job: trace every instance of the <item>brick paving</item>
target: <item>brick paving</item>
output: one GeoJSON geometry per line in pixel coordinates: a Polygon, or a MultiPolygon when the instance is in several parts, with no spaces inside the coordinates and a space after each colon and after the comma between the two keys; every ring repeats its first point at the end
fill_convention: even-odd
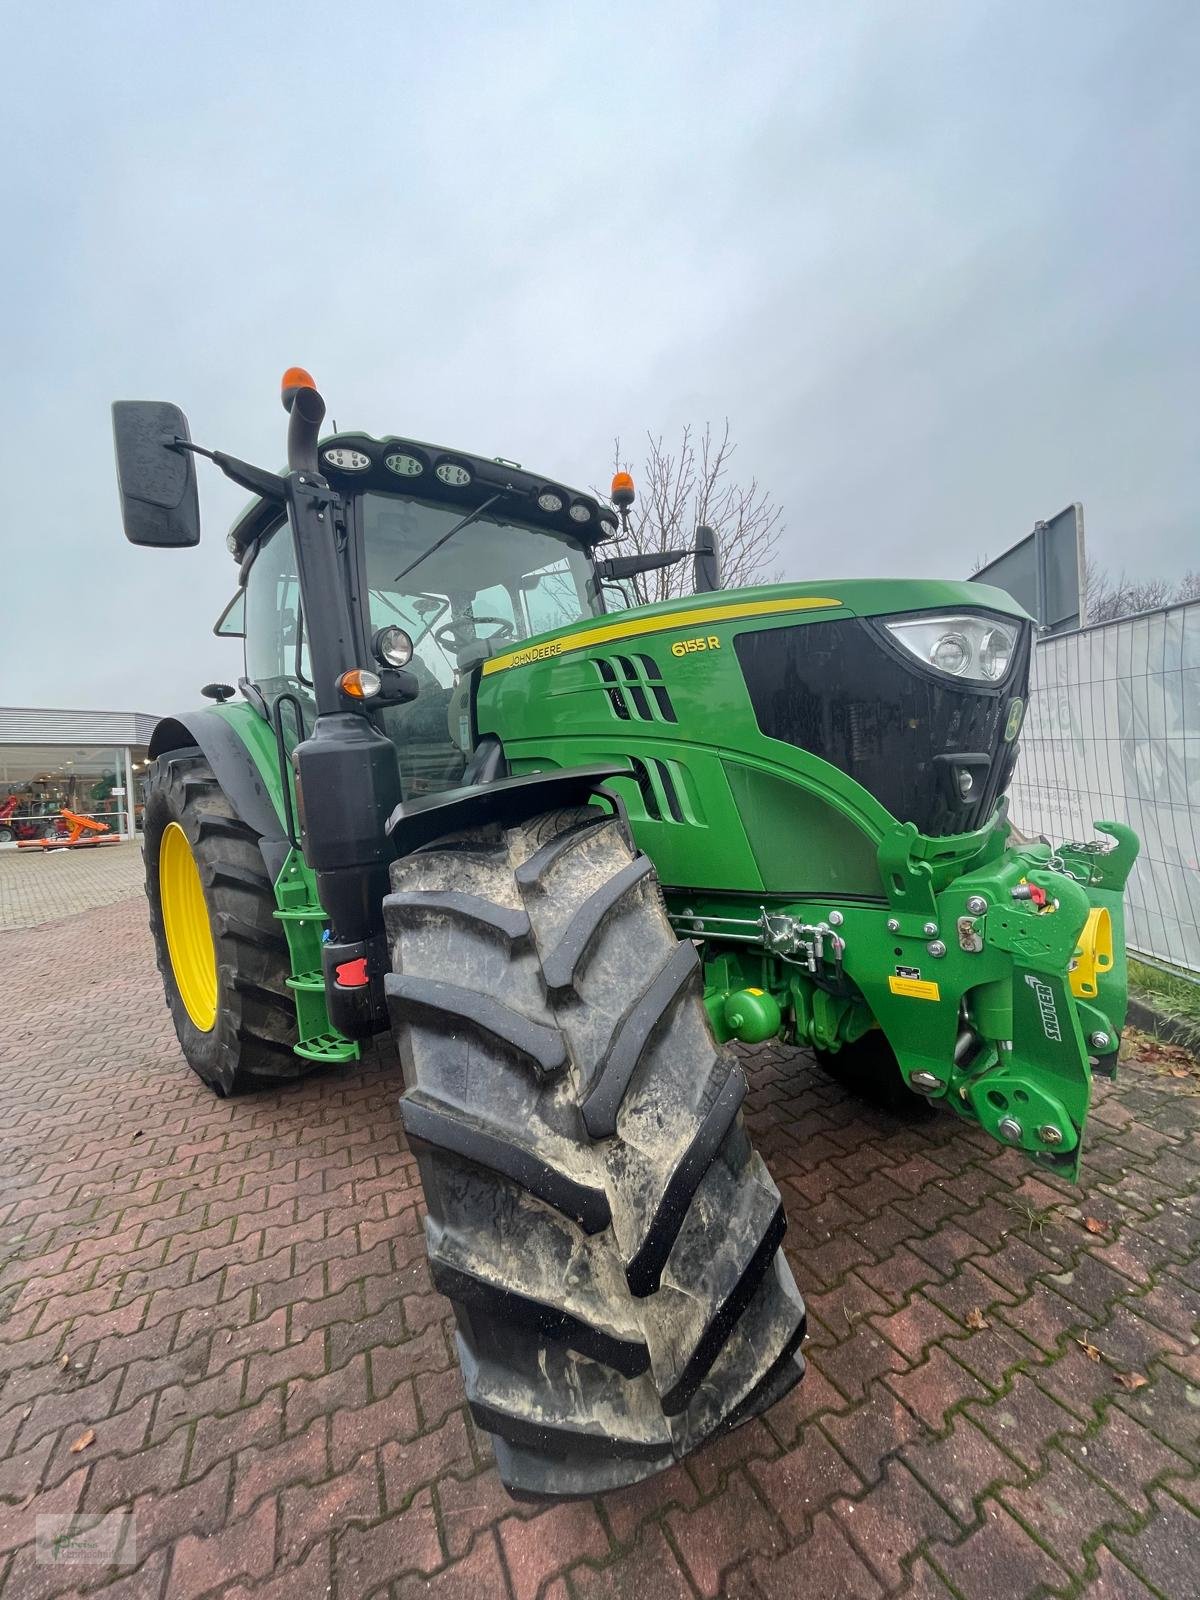
{"type": "Polygon", "coordinates": [[[5,976],[0,1066],[0,1597],[12,1600],[101,1591],[111,1600],[417,1597],[589,1600],[671,1597],[1017,1600],[1045,1595],[1094,1600],[1195,1600],[1200,1594],[1200,1104],[1193,1085],[1133,1068],[1098,1091],[1084,1188],[1071,1190],[949,1118],[907,1124],[844,1099],[802,1054],[765,1047],[748,1053],[748,1118],[789,1206],[788,1251],[811,1306],[810,1374],[782,1405],[661,1477],[632,1491],[543,1509],[511,1503],[465,1410],[446,1303],[432,1290],[421,1241],[419,1179],[395,1117],[398,1072],[383,1050],[346,1075],[327,1075],[283,1093],[222,1103],[183,1066],[160,998],[140,899],[123,899],[57,924],[0,933],[5,976]],[[136,1558],[110,1567],[37,1563],[31,1543],[39,1514],[133,1510],[136,1558]]]}
{"type": "Polygon", "coordinates": [[[27,927],[57,920],[100,906],[114,903],[142,891],[143,870],[140,840],[84,848],[22,851],[15,846],[0,847],[0,929],[27,927]]]}

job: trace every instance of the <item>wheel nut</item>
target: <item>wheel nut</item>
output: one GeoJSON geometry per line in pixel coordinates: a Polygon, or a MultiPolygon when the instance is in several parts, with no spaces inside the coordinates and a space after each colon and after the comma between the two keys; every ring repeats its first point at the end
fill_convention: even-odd
{"type": "Polygon", "coordinates": [[[966,909],[973,916],[983,915],[988,910],[988,902],[982,895],[971,895],[966,902],[966,909]]]}
{"type": "Polygon", "coordinates": [[[1037,1129],[1037,1136],[1044,1145],[1057,1146],[1063,1142],[1063,1133],[1055,1124],[1044,1124],[1037,1129]]]}
{"type": "Polygon", "coordinates": [[[894,933],[898,932],[900,927],[899,919],[893,917],[888,919],[886,923],[886,927],[889,932],[894,933]]]}
{"type": "Polygon", "coordinates": [[[1010,1116],[1005,1116],[998,1122],[998,1131],[1002,1137],[1010,1142],[1016,1142],[1021,1139],[1023,1130],[1020,1123],[1014,1118],[1010,1116]]]}
{"type": "Polygon", "coordinates": [[[1110,1037],[1106,1032],[1098,1031],[1090,1035],[1090,1043],[1092,1047],[1099,1051],[1103,1051],[1108,1049],[1110,1045],[1110,1037]]]}
{"type": "Polygon", "coordinates": [[[946,944],[940,940],[934,940],[927,945],[927,950],[930,956],[937,958],[944,957],[946,953],[946,944]]]}
{"type": "Polygon", "coordinates": [[[842,925],[844,918],[842,913],[838,910],[834,910],[829,913],[828,921],[831,926],[836,927],[842,925]]]}
{"type": "Polygon", "coordinates": [[[923,925],[923,933],[928,937],[936,936],[938,932],[938,926],[936,922],[928,921],[923,925]]]}
{"type": "Polygon", "coordinates": [[[933,1073],[926,1071],[917,1071],[909,1074],[909,1085],[914,1089],[920,1092],[932,1092],[943,1088],[941,1081],[933,1073]]]}

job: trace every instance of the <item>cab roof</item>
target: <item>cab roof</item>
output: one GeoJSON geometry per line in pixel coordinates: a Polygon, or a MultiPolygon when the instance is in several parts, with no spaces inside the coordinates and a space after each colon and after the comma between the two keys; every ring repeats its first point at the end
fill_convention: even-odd
{"type": "MultiPolygon", "coordinates": [[[[530,473],[514,462],[395,436],[380,438],[357,432],[338,432],[322,439],[317,449],[320,468],[330,485],[348,496],[368,490],[398,494],[460,506],[464,515],[494,494],[504,496],[497,508],[512,517],[571,535],[589,547],[616,536],[618,529],[616,514],[592,494],[568,488],[559,481],[530,473]]],[[[238,558],[279,519],[279,505],[256,497],[243,511],[228,536],[231,550],[238,558]]]]}

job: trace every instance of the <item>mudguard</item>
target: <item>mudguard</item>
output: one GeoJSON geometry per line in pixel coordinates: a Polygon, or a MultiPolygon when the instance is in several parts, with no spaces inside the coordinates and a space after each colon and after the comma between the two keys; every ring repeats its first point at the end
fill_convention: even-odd
{"type": "MultiPolygon", "coordinates": [[[[387,830],[400,855],[405,855],[446,834],[494,822],[504,827],[513,827],[545,811],[584,805],[613,777],[630,775],[627,764],[604,763],[574,768],[555,769],[461,787],[398,805],[388,819],[387,830]]],[[[603,795],[617,811],[624,811],[615,795],[605,790],[603,795]]]]}
{"type": "Polygon", "coordinates": [[[159,721],[150,740],[149,755],[153,760],[178,749],[199,747],[209,764],[221,788],[239,818],[260,835],[259,843],[270,880],[275,881],[291,846],[283,818],[282,783],[273,735],[267,723],[247,704],[225,704],[188,711],[159,721]]]}

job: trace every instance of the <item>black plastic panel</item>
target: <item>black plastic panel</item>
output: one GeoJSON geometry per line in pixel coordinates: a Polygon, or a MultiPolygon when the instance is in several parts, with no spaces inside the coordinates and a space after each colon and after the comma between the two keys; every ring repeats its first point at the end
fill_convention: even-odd
{"type": "Polygon", "coordinates": [[[741,634],[734,644],[761,732],[805,750],[854,777],[900,821],[912,821],[925,835],[948,836],[972,830],[986,823],[1011,776],[1017,743],[1005,743],[1004,732],[1012,696],[1026,697],[1031,629],[1023,624],[1007,678],[995,688],[963,683],[906,659],[902,647],[888,643],[877,625],[861,619],[841,619],[741,634]],[[957,788],[959,766],[969,770],[974,784],[966,801],[957,788]]]}

